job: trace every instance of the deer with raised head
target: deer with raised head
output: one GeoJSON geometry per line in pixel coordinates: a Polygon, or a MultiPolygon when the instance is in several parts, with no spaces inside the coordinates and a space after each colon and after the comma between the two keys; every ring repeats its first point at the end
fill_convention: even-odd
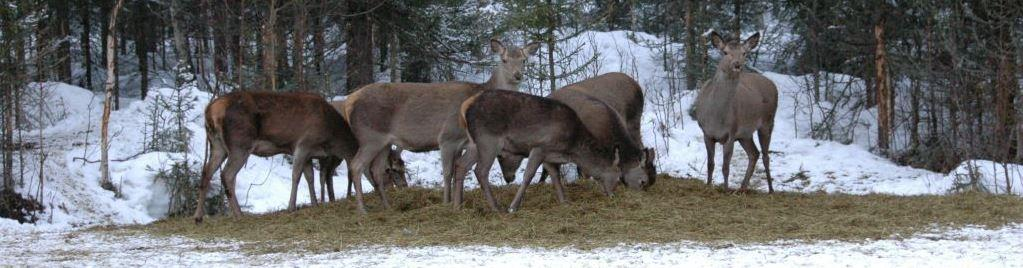
{"type": "MultiPolygon", "coordinates": [[[[401,149],[416,152],[430,151],[440,149],[439,136],[447,121],[457,117],[460,104],[470,97],[485,91],[498,89],[509,90],[516,90],[524,78],[523,72],[527,58],[538,50],[539,43],[531,43],[520,48],[513,46],[507,47],[494,38],[491,43],[494,52],[500,56],[501,62],[493,71],[488,81],[484,83],[456,82],[430,83],[374,83],[361,88],[349,96],[346,101],[345,113],[359,142],[359,150],[352,164],[353,172],[360,174],[379,153],[393,145],[401,149]]],[[[356,180],[355,185],[357,206],[364,212],[361,181],[356,180]]],[[[445,201],[449,201],[450,180],[445,179],[444,183],[445,193],[445,201]]],[[[456,148],[446,152],[453,154],[462,148],[456,148]]],[[[442,160],[445,156],[446,151],[442,150],[442,160]]],[[[444,169],[449,170],[449,166],[445,165],[444,169]]]]}
{"type": "MultiPolygon", "coordinates": [[[[605,107],[584,111],[593,114],[594,118],[602,116],[603,125],[586,125],[576,110],[557,100],[511,91],[486,91],[465,101],[462,105],[460,115],[464,129],[470,141],[467,152],[459,161],[456,179],[463,180],[468,167],[476,164],[474,171],[477,178],[488,178],[491,167],[499,154],[506,153],[528,156],[524,179],[508,211],[513,212],[521,206],[528,186],[541,164],[547,169],[555,168],[554,164],[575,163],[585,172],[598,178],[606,195],[611,196],[620,181],[624,181],[629,187],[638,189],[645,182],[641,175],[637,178],[629,178],[631,174],[622,172],[641,166],[646,160],[645,150],[631,138],[621,117],[600,100],[579,94],[577,102],[589,101],[588,107],[605,107]]],[[[557,172],[551,172],[556,196],[559,202],[565,202],[564,191],[561,179],[557,172]]],[[[484,196],[489,195],[488,185],[482,185],[484,196]]],[[[498,211],[496,202],[490,203],[491,208],[498,211]]],[[[455,193],[462,191],[458,182],[455,193]]],[[[487,200],[494,200],[490,195],[487,200]]]]}
{"type": "MultiPolygon", "coordinates": [[[[313,182],[311,160],[315,158],[333,158],[349,160],[355,156],[358,146],[349,126],[337,111],[318,95],[305,93],[233,92],[220,97],[210,102],[205,111],[206,129],[210,155],[203,168],[198,194],[195,221],[200,224],[205,215],[204,203],[212,175],[227,161],[220,177],[233,215],[237,217],[242,215],[237,199],[235,188],[236,175],[245,164],[250,154],[266,157],[281,154],[293,155],[292,186],[288,210],[296,210],[297,189],[300,177],[304,172],[309,187],[311,202],[317,204],[313,182]]],[[[349,178],[360,178],[349,173],[349,178]]]]}
{"type": "MultiPolygon", "coordinates": [[[[401,151],[392,149],[385,153],[381,153],[373,160],[366,176],[373,179],[369,180],[373,187],[379,191],[379,186],[390,187],[408,187],[405,163],[401,158],[401,151]]],[[[341,165],[341,159],[333,158],[320,159],[321,169],[321,178],[320,182],[321,188],[320,198],[321,202],[326,202],[327,198],[332,202],[336,199],[333,190],[333,176],[337,166],[341,165]]],[[[329,104],[344,116],[345,100],[339,101],[331,101],[329,104]]],[[[353,190],[354,182],[349,180],[347,186],[347,196],[351,196],[353,190]]]]}
{"type": "Polygon", "coordinates": [[[724,188],[728,189],[728,178],[734,142],[738,141],[747,154],[750,160],[739,191],[745,191],[761,153],[754,144],[753,135],[756,131],[762,152],[769,192],[773,192],[773,180],[770,174],[770,162],[769,149],[778,99],[778,92],[774,83],[762,75],[743,71],[747,54],[758,45],[760,34],[756,33],[743,42],[733,41],[727,43],[715,32],[711,32],[711,39],[713,44],[722,54],[713,77],[704,84],[697,97],[695,104],[695,118],[703,132],[707,153],[707,184],[712,185],[716,142],[723,144],[723,158],[722,171],[724,179],[724,188]]]}
{"type": "MultiPolygon", "coordinates": [[[[642,89],[636,81],[628,75],[620,72],[611,72],[577,82],[563,87],[547,96],[560,101],[577,111],[584,124],[591,126],[591,130],[599,132],[602,126],[606,129],[605,118],[601,113],[604,107],[610,107],[612,111],[622,118],[626,124],[629,134],[635,143],[642,145],[641,122],[645,102],[642,89]],[[607,105],[593,105],[588,101],[578,96],[580,94],[602,100],[607,105]],[[585,110],[597,110],[599,113],[583,112],[585,110]]],[[[655,154],[652,148],[646,148],[646,162],[640,167],[627,172],[641,172],[647,176],[644,188],[651,187],[655,183],[657,171],[654,162],[655,154]]],[[[515,171],[522,161],[522,156],[504,154],[499,160],[506,182],[511,183],[515,178],[515,171]]],[[[545,169],[540,178],[540,182],[544,182],[547,174],[545,169]]],[[[579,172],[581,178],[583,173],[579,172]]]]}

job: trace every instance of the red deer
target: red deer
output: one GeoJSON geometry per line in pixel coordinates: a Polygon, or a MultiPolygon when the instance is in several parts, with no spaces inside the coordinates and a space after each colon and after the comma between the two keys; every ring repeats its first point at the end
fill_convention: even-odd
{"type": "MultiPolygon", "coordinates": [[[[370,170],[367,176],[373,179],[369,181],[375,189],[380,185],[387,187],[391,186],[402,187],[407,187],[407,178],[406,174],[405,163],[401,158],[401,152],[398,150],[388,150],[389,153],[379,155],[372,161],[370,170]]],[[[322,169],[321,176],[321,188],[320,199],[325,203],[329,195],[329,200],[333,202],[336,199],[333,191],[333,176],[337,166],[341,165],[341,160],[334,158],[327,158],[320,161],[322,169]]],[[[329,104],[344,116],[345,101],[333,101],[329,104]]],[[[348,180],[347,196],[351,196],[354,184],[352,180],[348,180]]]]}
{"type": "Polygon", "coordinates": [[[200,224],[204,216],[204,201],[212,176],[226,159],[227,163],[221,175],[222,181],[231,211],[235,217],[242,216],[235,190],[235,177],[252,153],[263,157],[286,153],[293,155],[292,186],[288,210],[295,210],[298,183],[301,174],[305,173],[309,185],[312,202],[316,204],[310,159],[332,157],[348,160],[354,157],[358,145],[347,123],[323,98],[315,94],[301,93],[233,92],[215,99],[206,107],[205,116],[207,136],[211,156],[204,166],[198,194],[198,203],[194,218],[200,224]]]}
{"type": "Polygon", "coordinates": [[[759,33],[755,34],[742,43],[735,41],[725,43],[717,33],[713,32],[711,37],[713,44],[723,55],[718,64],[715,75],[703,85],[695,104],[695,118],[703,131],[707,154],[707,184],[712,185],[715,148],[716,143],[723,143],[723,160],[722,171],[724,178],[724,188],[727,189],[730,165],[734,142],[738,141],[747,154],[749,163],[739,191],[745,191],[756,165],[757,160],[760,155],[753,140],[753,133],[756,131],[762,151],[769,191],[773,193],[773,180],[770,173],[769,147],[774,124],[774,117],[777,109],[778,93],[774,83],[762,75],[742,71],[747,53],[756,47],[759,41],[759,33]]]}
{"type": "MultiPolygon", "coordinates": [[[[636,81],[626,74],[618,72],[604,74],[568,85],[557,90],[547,97],[558,100],[570,106],[579,113],[582,120],[588,125],[600,125],[605,116],[582,112],[583,109],[602,109],[603,105],[592,107],[586,105],[591,103],[574,96],[581,94],[601,100],[605,103],[625,121],[629,134],[636,144],[642,144],[641,123],[644,104],[644,95],[642,89],[636,81]]],[[[644,188],[649,187],[655,183],[657,173],[654,164],[655,155],[653,149],[645,149],[647,157],[642,169],[638,169],[628,172],[644,172],[648,178],[644,188]]],[[[515,170],[520,164],[522,157],[506,155],[499,159],[507,183],[514,181],[515,170]]],[[[541,182],[545,181],[546,171],[540,177],[541,182]]]]}
{"type": "MultiPolygon", "coordinates": [[[[525,192],[541,163],[548,169],[553,168],[553,164],[574,163],[585,172],[598,178],[606,195],[612,196],[619,181],[623,181],[623,171],[638,167],[647,160],[643,148],[631,138],[621,117],[600,100],[583,95],[577,95],[579,101],[589,101],[588,107],[606,107],[586,111],[604,116],[605,125],[600,127],[600,131],[594,133],[571,107],[557,100],[511,91],[486,91],[465,101],[462,105],[460,116],[470,141],[467,152],[459,161],[456,180],[463,181],[467,167],[477,164],[474,170],[477,179],[488,178],[490,169],[498,154],[502,152],[528,156],[524,180],[509,208],[509,212],[516,211],[524,199],[525,192]]],[[[556,172],[551,172],[557,198],[562,204],[565,200],[561,179],[556,172]]],[[[492,210],[498,211],[498,205],[485,184],[480,184],[492,210]]],[[[628,186],[638,188],[644,180],[624,178],[628,186]]],[[[456,197],[460,197],[461,185],[460,181],[455,188],[456,197]]],[[[453,203],[459,204],[460,200],[456,198],[453,203]]]]}
{"type": "MultiPolygon", "coordinates": [[[[522,48],[505,46],[497,40],[491,40],[491,45],[495,53],[499,54],[502,61],[492,73],[489,80],[482,84],[463,82],[425,83],[376,83],[364,86],[348,97],[345,112],[360,146],[352,165],[353,171],[359,174],[367,167],[369,162],[381,152],[393,145],[397,145],[400,149],[421,152],[440,149],[439,137],[445,121],[457,117],[459,106],[464,100],[481,92],[496,89],[515,90],[524,78],[523,71],[528,56],[535,53],[540,44],[532,42],[522,48]]],[[[364,211],[361,195],[361,182],[356,180],[355,185],[358,207],[364,211]]],[[[444,179],[445,201],[449,200],[450,180],[444,179]]],[[[443,149],[442,158],[446,157],[443,149]]],[[[451,167],[444,166],[445,171],[451,167]]],[[[455,149],[447,153],[455,153],[455,149]]]]}

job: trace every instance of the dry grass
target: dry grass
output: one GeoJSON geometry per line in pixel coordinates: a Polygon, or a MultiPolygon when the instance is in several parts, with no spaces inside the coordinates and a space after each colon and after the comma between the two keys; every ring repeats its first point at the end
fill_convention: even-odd
{"type": "MultiPolygon", "coordinates": [[[[226,238],[252,242],[262,251],[285,251],[297,248],[312,250],[337,250],[356,245],[398,245],[405,246],[444,245],[573,246],[585,248],[623,243],[694,241],[762,242],[783,239],[802,239],[806,240],[884,238],[942,227],[979,225],[996,228],[1008,223],[1023,222],[1023,200],[1017,197],[974,194],[905,197],[884,195],[798,194],[791,193],[773,194],[753,193],[738,195],[705,187],[700,181],[664,178],[649,192],[620,191],[614,199],[604,197],[590,181],[567,186],[570,204],[558,205],[548,184],[531,187],[522,210],[513,214],[487,213],[480,191],[468,192],[466,207],[459,212],[442,203],[439,190],[415,188],[390,192],[393,206],[390,211],[379,208],[376,198],[369,198],[370,214],[360,215],[355,212],[353,202],[340,202],[325,206],[305,208],[293,213],[283,212],[247,216],[242,218],[213,217],[198,226],[189,218],[172,218],[137,228],[142,231],[164,235],[180,235],[205,240],[226,238]]],[[[514,194],[516,185],[495,188],[499,201],[507,206],[514,194]]]]}

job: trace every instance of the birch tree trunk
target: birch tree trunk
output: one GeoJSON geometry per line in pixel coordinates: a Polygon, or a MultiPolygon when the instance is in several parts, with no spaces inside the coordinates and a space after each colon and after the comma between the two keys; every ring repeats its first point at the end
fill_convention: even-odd
{"type": "Polygon", "coordinates": [[[100,185],[107,190],[114,190],[113,185],[110,179],[109,168],[109,121],[114,94],[114,90],[116,90],[116,64],[115,60],[116,50],[116,28],[117,16],[123,4],[124,0],[117,0],[109,15],[109,27],[108,31],[109,35],[107,39],[106,46],[107,76],[105,86],[105,98],[101,122],[101,157],[100,168],[101,178],[100,185]]]}

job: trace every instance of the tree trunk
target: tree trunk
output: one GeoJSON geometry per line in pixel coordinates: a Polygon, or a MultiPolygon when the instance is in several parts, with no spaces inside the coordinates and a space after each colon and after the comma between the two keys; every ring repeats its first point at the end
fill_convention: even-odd
{"type": "Polygon", "coordinates": [[[227,33],[225,23],[225,18],[229,13],[225,12],[226,4],[224,1],[215,1],[215,3],[210,3],[210,0],[203,0],[204,4],[207,8],[206,18],[207,26],[212,29],[213,51],[213,61],[214,75],[216,80],[211,91],[215,96],[219,96],[222,90],[221,85],[230,84],[231,77],[228,73],[228,68],[227,64],[228,60],[227,37],[227,33]]]}
{"type": "MultiPolygon", "coordinates": [[[[558,14],[555,11],[552,0],[547,0],[548,10],[548,26],[545,34],[546,40],[546,44],[548,49],[547,54],[547,60],[549,88],[548,94],[554,92],[557,88],[557,84],[555,70],[555,61],[554,56],[556,48],[556,37],[554,33],[558,26],[557,23],[558,19],[557,18],[558,14]]],[[[634,6],[630,6],[633,11],[635,10],[634,6]]]]}
{"type": "Polygon", "coordinates": [[[696,29],[695,22],[695,0],[685,0],[685,11],[684,16],[686,36],[685,42],[686,56],[686,64],[685,68],[686,78],[686,90],[696,90],[698,86],[699,64],[697,53],[698,49],[697,39],[699,34],[696,29]]]}
{"type": "Polygon", "coordinates": [[[246,27],[244,11],[245,4],[245,0],[241,0],[237,2],[233,1],[228,2],[238,4],[229,6],[229,8],[236,8],[235,12],[239,15],[234,19],[238,26],[237,30],[232,33],[231,45],[233,46],[234,58],[234,65],[235,83],[237,83],[237,88],[245,90],[246,86],[244,79],[244,71],[243,66],[245,65],[244,58],[247,48],[244,44],[246,42],[245,35],[248,30],[246,27]]]}
{"type": "Polygon", "coordinates": [[[91,0],[79,0],[79,16],[81,20],[82,33],[80,39],[83,61],[84,79],[80,81],[79,86],[89,90],[93,90],[92,75],[91,41],[91,26],[90,22],[91,6],[91,0]]]}
{"type": "Polygon", "coordinates": [[[108,190],[112,190],[113,185],[110,179],[109,168],[109,121],[111,110],[111,106],[114,99],[114,92],[116,89],[116,63],[115,58],[116,52],[116,38],[114,30],[116,26],[116,19],[119,11],[123,4],[124,0],[118,0],[110,12],[108,31],[111,35],[107,39],[105,50],[107,55],[106,61],[107,71],[107,77],[105,87],[105,98],[101,122],[101,159],[100,168],[101,178],[100,185],[108,190]]]}
{"type": "MultiPolygon", "coordinates": [[[[992,146],[994,155],[999,161],[1006,162],[1012,158],[1010,154],[1013,145],[1012,141],[1011,130],[1015,123],[1014,121],[1016,116],[1015,101],[1016,95],[1019,89],[1016,67],[1015,47],[1013,43],[1012,30],[1011,26],[1001,26],[998,30],[997,50],[994,52],[997,56],[997,75],[995,89],[996,90],[995,111],[997,119],[995,126],[994,137],[992,146]]],[[[1003,24],[1011,25],[1011,22],[1003,22],[1003,24]]]]}
{"type": "Polygon", "coordinates": [[[887,58],[885,44],[885,28],[886,18],[882,16],[874,27],[875,47],[875,61],[877,93],[878,131],[878,148],[886,155],[890,147],[890,142],[893,112],[893,96],[889,80],[887,76],[887,58]]]}
{"type": "MultiPolygon", "coordinates": [[[[181,5],[180,0],[171,0],[170,6],[171,18],[171,23],[173,31],[173,40],[175,48],[175,53],[177,57],[178,61],[175,71],[178,72],[183,72],[194,73],[191,64],[191,56],[187,42],[183,26],[182,15],[180,11],[181,5]]],[[[187,81],[181,81],[180,77],[177,77],[175,83],[178,88],[187,81]]]]}
{"type": "Polygon", "coordinates": [[[734,0],[734,12],[733,10],[734,18],[732,28],[734,34],[737,41],[741,37],[742,29],[741,25],[742,21],[742,8],[743,0],[734,0]]]}
{"type": "Polygon", "coordinates": [[[292,65],[294,72],[294,79],[296,83],[296,91],[309,91],[305,76],[304,63],[305,57],[304,57],[306,30],[306,18],[308,14],[308,10],[306,5],[305,0],[294,0],[294,4],[296,8],[295,21],[293,36],[293,48],[292,65]]]}
{"type": "Polygon", "coordinates": [[[149,75],[148,60],[148,43],[147,32],[149,28],[147,21],[148,13],[144,3],[142,2],[136,2],[134,6],[134,12],[133,17],[135,22],[132,26],[135,30],[135,52],[138,62],[138,67],[140,78],[140,90],[141,98],[145,99],[147,95],[149,87],[149,83],[148,79],[149,75]]]}
{"type": "Polygon", "coordinates": [[[400,42],[399,38],[398,31],[394,30],[391,33],[390,41],[388,47],[389,47],[388,64],[390,72],[390,82],[395,83],[401,82],[400,59],[400,55],[401,51],[400,42]]]}
{"type": "Polygon", "coordinates": [[[328,0],[321,0],[318,8],[312,10],[312,14],[311,16],[313,19],[312,23],[313,33],[313,51],[314,57],[313,62],[317,78],[321,80],[320,92],[327,92],[327,88],[324,87],[326,80],[324,67],[325,65],[324,59],[325,49],[324,47],[325,43],[325,29],[324,12],[320,10],[325,9],[326,1],[328,0]]]}
{"type": "Polygon", "coordinates": [[[262,88],[274,91],[278,90],[277,83],[277,44],[278,39],[276,35],[277,5],[277,0],[269,0],[268,15],[264,21],[262,27],[262,40],[263,44],[262,53],[262,63],[264,80],[262,88]]]}
{"type": "Polygon", "coordinates": [[[373,45],[371,12],[367,12],[370,7],[367,6],[365,1],[351,0],[348,3],[347,13],[359,15],[349,17],[348,27],[346,27],[346,39],[348,43],[346,57],[347,78],[346,81],[346,95],[351,93],[360,87],[374,82],[373,65],[373,45]]]}
{"type": "Polygon", "coordinates": [[[70,39],[71,41],[70,23],[71,15],[70,4],[62,1],[52,5],[55,9],[56,13],[55,37],[59,39],[59,45],[56,52],[53,57],[56,61],[56,76],[57,80],[70,84],[72,84],[72,71],[71,46],[70,39]]]}

